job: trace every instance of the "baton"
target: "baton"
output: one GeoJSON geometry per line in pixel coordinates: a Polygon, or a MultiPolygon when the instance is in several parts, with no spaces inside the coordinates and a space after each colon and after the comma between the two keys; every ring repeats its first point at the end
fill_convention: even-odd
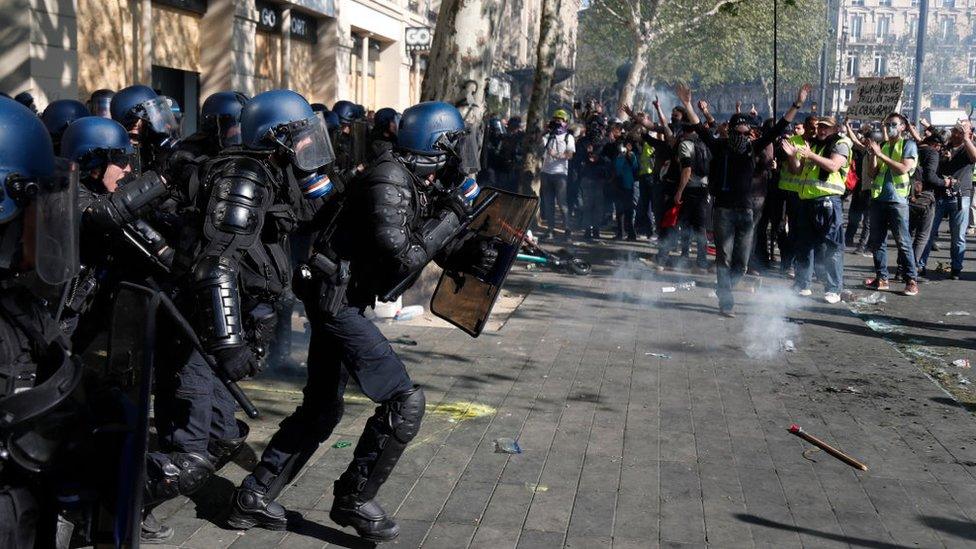
{"type": "Polygon", "coordinates": [[[252,402],[236,382],[230,380],[221,370],[210,355],[205,352],[199,339],[188,322],[179,311],[168,296],[160,292],[161,303],[163,304],[170,316],[186,334],[192,345],[201,355],[213,371],[215,375],[224,385],[249,418],[254,419],[259,418],[259,412],[252,402]]]}
{"type": "Polygon", "coordinates": [[[868,471],[868,466],[838,449],[837,449],[816,437],[807,433],[798,424],[792,424],[787,430],[792,434],[818,447],[837,459],[853,467],[862,471],[868,471]]]}

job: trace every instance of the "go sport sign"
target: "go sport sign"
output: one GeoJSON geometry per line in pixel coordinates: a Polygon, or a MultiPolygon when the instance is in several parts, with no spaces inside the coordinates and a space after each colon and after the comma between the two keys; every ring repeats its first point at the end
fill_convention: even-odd
{"type": "Polygon", "coordinates": [[[429,51],[432,45],[433,35],[432,29],[428,27],[407,27],[405,31],[404,41],[407,52],[422,52],[429,51]]]}
{"type": "Polygon", "coordinates": [[[883,120],[890,112],[897,112],[904,89],[904,79],[899,77],[861,77],[856,80],[856,87],[846,113],[848,118],[863,120],[883,120]]]}
{"type": "MultiPolygon", "coordinates": [[[[290,37],[314,44],[317,40],[317,19],[292,10],[291,12],[290,37]]],[[[264,2],[256,2],[255,6],[258,12],[257,26],[259,30],[276,34],[281,32],[282,22],[283,17],[279,6],[264,2]]]]}

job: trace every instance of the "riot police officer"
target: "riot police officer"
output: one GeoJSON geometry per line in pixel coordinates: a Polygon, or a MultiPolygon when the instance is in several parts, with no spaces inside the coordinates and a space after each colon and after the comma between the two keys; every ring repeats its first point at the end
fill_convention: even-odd
{"type": "Polygon", "coordinates": [[[367,128],[360,107],[350,101],[340,100],[334,104],[332,111],[339,119],[339,127],[334,143],[336,158],[336,169],[341,172],[352,173],[365,161],[365,153],[367,128]]]}
{"type": "MultiPolygon", "coordinates": [[[[179,243],[176,268],[188,258],[187,285],[180,288],[182,306],[195,319],[202,344],[229,380],[237,381],[256,372],[275,327],[275,300],[289,289],[292,270],[285,248],[287,236],[298,222],[297,207],[301,200],[322,200],[335,188],[326,174],[320,172],[335,159],[324,123],[300,95],[289,90],[275,90],[256,95],[241,111],[241,149],[230,149],[201,167],[200,192],[195,199],[197,215],[188,214],[187,226],[197,232],[194,240],[179,243]]],[[[177,495],[193,493],[205,483],[214,470],[242,445],[248,430],[234,419],[235,403],[214,376],[203,358],[194,351],[172,378],[161,382],[163,409],[157,409],[157,425],[164,454],[153,454],[147,476],[147,507],[177,495]]]]}
{"type": "Polygon", "coordinates": [[[380,109],[375,113],[374,120],[369,136],[369,144],[366,161],[371,161],[378,157],[384,152],[392,149],[396,141],[397,132],[401,115],[395,109],[387,107],[380,109]]]}
{"type": "Polygon", "coordinates": [[[74,395],[82,374],[81,364],[71,356],[66,341],[44,304],[22,283],[21,275],[32,270],[46,284],[60,284],[73,277],[78,268],[76,209],[77,171],[70,165],[55,158],[51,141],[43,123],[29,110],[11,99],[0,98],[0,275],[0,547],[54,547],[57,517],[53,480],[68,469],[64,461],[75,435],[84,434],[74,395]]]}
{"type": "Polygon", "coordinates": [[[134,85],[122,89],[111,98],[110,111],[113,119],[121,124],[128,131],[135,150],[131,164],[134,172],[138,174],[145,170],[160,170],[164,168],[166,161],[179,137],[179,126],[170,104],[166,99],[157,95],[155,91],[145,85],[134,85]]]}
{"type": "Polygon", "coordinates": [[[428,102],[407,109],[402,116],[395,150],[384,152],[347,191],[346,204],[331,228],[320,231],[308,263],[298,268],[295,293],[304,301],[312,332],[304,400],[292,415],[282,421],[252,474],[245,479],[235,494],[228,524],[238,529],[256,526],[281,530],[287,526],[286,511],[274,498],[296,476],[320,444],[327,439],[342,417],[344,389],[350,377],[355,380],[364,394],[379,405],[360,438],[351,464],[334,485],[335,500],[329,516],[339,525],[354,527],[361,536],[371,541],[388,541],[398,536],[398,527],[375,500],[376,493],[389,476],[407,445],[417,433],[426,407],[423,390],[412,382],[402,362],[378,328],[363,315],[366,307],[372,305],[377,296],[395,300],[433,258],[446,263],[459,258],[465,262],[491,261],[490,255],[456,243],[461,218],[469,214],[469,199],[477,194],[472,181],[464,177],[460,152],[465,129],[459,111],[448,103],[428,102]]]}
{"type": "Polygon", "coordinates": [[[105,327],[102,320],[110,314],[115,289],[122,280],[143,283],[149,277],[166,276],[170,270],[174,253],[171,246],[149,220],[150,216],[161,203],[171,196],[166,180],[151,170],[139,175],[132,174],[130,163],[133,148],[124,127],[112,120],[91,115],[77,120],[65,130],[62,146],[63,155],[80,166],[79,206],[82,222],[81,254],[84,266],[79,276],[72,281],[60,320],[63,328],[72,338],[76,351],[83,351],[105,327]],[[91,318],[93,322],[82,322],[83,317],[91,318]]]}
{"type": "Polygon", "coordinates": [[[41,119],[47,128],[51,136],[55,154],[64,156],[61,152],[61,137],[68,125],[78,119],[83,117],[90,116],[89,109],[79,101],[65,99],[51,102],[45,109],[41,115],[41,119]]]}
{"type": "Polygon", "coordinates": [[[186,151],[196,157],[203,156],[214,157],[227,147],[241,146],[241,132],[240,119],[242,108],[249,99],[245,94],[234,91],[224,91],[215,93],[206,98],[201,108],[201,122],[199,130],[193,134],[181,140],[178,147],[182,151],[186,151]]]}

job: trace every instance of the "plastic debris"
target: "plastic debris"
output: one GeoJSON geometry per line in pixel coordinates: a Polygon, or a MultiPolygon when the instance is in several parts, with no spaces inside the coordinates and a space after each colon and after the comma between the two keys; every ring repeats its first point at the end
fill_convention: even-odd
{"type": "Polygon", "coordinates": [[[661,353],[647,352],[646,351],[645,356],[649,356],[661,359],[668,360],[672,358],[671,355],[661,353]]]}
{"type": "Polygon", "coordinates": [[[495,447],[495,453],[516,454],[521,454],[522,450],[517,441],[511,438],[499,438],[494,441],[495,447]]]}
{"type": "Polygon", "coordinates": [[[874,292],[869,295],[858,299],[857,299],[856,303],[862,304],[875,305],[879,303],[886,303],[887,301],[886,296],[878,292],[874,292]]]}
{"type": "Polygon", "coordinates": [[[967,369],[971,367],[970,362],[968,359],[957,359],[952,362],[952,365],[959,368],[963,368],[967,369]]]}
{"type": "Polygon", "coordinates": [[[673,293],[677,291],[677,288],[673,286],[667,286],[661,288],[661,292],[664,293],[673,293]]]}
{"type": "Polygon", "coordinates": [[[853,386],[848,386],[843,388],[839,388],[831,386],[825,388],[823,392],[832,393],[859,394],[863,394],[863,391],[853,386]]]}
{"type": "Polygon", "coordinates": [[[866,322],[867,326],[876,332],[883,333],[894,333],[902,331],[896,324],[888,321],[877,319],[868,319],[866,322]]]}
{"type": "Polygon", "coordinates": [[[404,321],[413,319],[423,314],[425,309],[420,305],[412,305],[403,308],[398,311],[394,317],[394,320],[399,321],[404,321]]]}
{"type": "Polygon", "coordinates": [[[525,482],[524,485],[530,492],[537,493],[547,492],[549,488],[546,485],[527,482],[525,482]]]}
{"type": "Polygon", "coordinates": [[[970,316],[970,313],[966,311],[950,311],[944,315],[948,317],[953,316],[970,316]]]}
{"type": "Polygon", "coordinates": [[[343,440],[340,440],[333,444],[332,447],[338,449],[347,448],[352,446],[352,442],[343,440]]]}
{"type": "Polygon", "coordinates": [[[786,352],[795,352],[796,348],[795,344],[791,339],[787,339],[782,342],[782,350],[786,352]]]}
{"type": "Polygon", "coordinates": [[[404,336],[402,336],[395,339],[391,340],[391,344],[392,343],[400,344],[410,346],[417,346],[418,342],[417,341],[404,336]]]}

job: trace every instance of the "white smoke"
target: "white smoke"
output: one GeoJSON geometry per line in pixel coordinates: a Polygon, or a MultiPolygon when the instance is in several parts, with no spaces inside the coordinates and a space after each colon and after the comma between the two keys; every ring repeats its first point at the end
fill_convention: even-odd
{"type": "Polygon", "coordinates": [[[790,311],[800,308],[805,301],[787,287],[760,287],[749,303],[753,306],[746,318],[745,327],[742,333],[743,347],[748,356],[755,359],[768,359],[777,356],[781,353],[794,351],[801,332],[798,324],[790,321],[788,315],[790,311]]]}

